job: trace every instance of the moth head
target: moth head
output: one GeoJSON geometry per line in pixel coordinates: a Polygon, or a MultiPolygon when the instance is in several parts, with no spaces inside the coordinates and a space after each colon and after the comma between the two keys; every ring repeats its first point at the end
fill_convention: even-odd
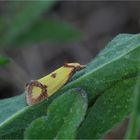
{"type": "Polygon", "coordinates": [[[66,63],[65,62],[64,67],[73,67],[76,71],[79,70],[80,70],[86,67],[85,65],[82,65],[78,63],[66,63]]]}

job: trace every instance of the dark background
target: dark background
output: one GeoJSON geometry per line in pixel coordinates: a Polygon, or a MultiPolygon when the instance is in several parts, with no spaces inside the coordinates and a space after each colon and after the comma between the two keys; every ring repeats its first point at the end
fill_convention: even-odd
{"type": "MultiPolygon", "coordinates": [[[[83,36],[82,40],[80,42],[70,43],[49,43],[42,45],[35,45],[31,47],[13,49],[3,52],[10,57],[11,57],[12,61],[11,63],[0,68],[0,98],[4,98],[21,94],[24,90],[25,83],[33,79],[37,79],[45,75],[64,64],[64,62],[78,62],[82,64],[88,63],[97,55],[100,50],[104,48],[109,41],[118,34],[123,33],[139,33],[140,29],[140,2],[138,1],[84,1],[58,1],[50,10],[50,11],[43,14],[43,18],[47,18],[56,19],[62,21],[75,27],[82,32],[83,36]]],[[[113,132],[106,136],[106,138],[121,138],[124,134],[124,128],[127,123],[125,122],[117,128],[115,128],[113,132]]],[[[3,15],[13,11],[12,7],[9,5],[13,2],[4,1],[0,1],[0,14],[3,15]]]]}

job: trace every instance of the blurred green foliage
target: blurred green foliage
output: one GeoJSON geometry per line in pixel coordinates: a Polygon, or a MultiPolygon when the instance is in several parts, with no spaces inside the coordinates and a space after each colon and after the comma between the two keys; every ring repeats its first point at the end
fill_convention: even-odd
{"type": "Polygon", "coordinates": [[[58,21],[54,20],[40,20],[38,21],[25,33],[17,37],[15,41],[13,41],[12,46],[15,47],[25,46],[30,44],[31,45],[39,43],[54,42],[68,42],[77,41],[79,40],[81,35],[79,31],[75,31],[77,30],[70,26],[68,26],[68,25],[58,21]]]}
{"type": "Polygon", "coordinates": [[[19,11],[13,15],[12,19],[9,21],[7,29],[3,35],[2,39],[1,41],[4,46],[5,47],[10,45],[19,35],[24,33],[24,31],[28,30],[37,20],[45,10],[48,11],[54,3],[54,1],[53,0],[51,1],[25,1],[27,2],[23,1],[17,3],[19,4],[16,6],[20,7],[19,11]]]}
{"type": "Polygon", "coordinates": [[[0,55],[0,65],[4,65],[8,63],[10,60],[6,57],[0,55]]]}
{"type": "Polygon", "coordinates": [[[9,49],[13,49],[17,47],[33,46],[35,44],[39,44],[49,42],[63,42],[67,41],[68,42],[77,41],[81,38],[81,34],[78,30],[71,26],[67,24],[60,21],[54,20],[52,20],[48,18],[45,19],[45,13],[47,18],[47,13],[57,2],[54,0],[50,0],[52,1],[19,1],[7,2],[7,7],[3,10],[3,14],[0,18],[0,49],[3,50],[9,49]],[[4,12],[8,12],[8,14],[5,14],[4,12]],[[44,18],[43,16],[44,13],[44,18]]]}

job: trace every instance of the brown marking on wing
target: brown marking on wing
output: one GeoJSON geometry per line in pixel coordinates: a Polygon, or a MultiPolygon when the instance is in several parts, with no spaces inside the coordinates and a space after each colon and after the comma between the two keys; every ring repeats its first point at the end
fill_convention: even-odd
{"type": "Polygon", "coordinates": [[[44,99],[48,99],[47,88],[47,86],[40,83],[41,82],[35,81],[30,81],[32,82],[28,83],[26,89],[28,93],[27,94],[27,102],[30,106],[31,105],[41,102],[40,101],[46,100],[44,99]],[[38,87],[42,89],[41,94],[40,93],[39,97],[35,98],[37,99],[32,98],[32,93],[33,87],[38,87]]]}
{"type": "Polygon", "coordinates": [[[56,73],[52,73],[51,76],[52,78],[56,78],[56,73]]]}

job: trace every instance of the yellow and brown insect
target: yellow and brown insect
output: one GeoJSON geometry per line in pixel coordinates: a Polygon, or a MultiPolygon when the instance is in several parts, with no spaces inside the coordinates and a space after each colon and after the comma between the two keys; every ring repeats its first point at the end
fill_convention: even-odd
{"type": "Polygon", "coordinates": [[[52,95],[66,83],[72,76],[76,71],[81,69],[85,67],[84,65],[80,65],[79,63],[66,63],[66,64],[48,75],[38,80],[32,81],[26,85],[26,90],[25,88],[26,94],[26,98],[28,106],[29,105],[33,105],[43,101],[43,100],[48,99],[48,97],[52,95]]]}

